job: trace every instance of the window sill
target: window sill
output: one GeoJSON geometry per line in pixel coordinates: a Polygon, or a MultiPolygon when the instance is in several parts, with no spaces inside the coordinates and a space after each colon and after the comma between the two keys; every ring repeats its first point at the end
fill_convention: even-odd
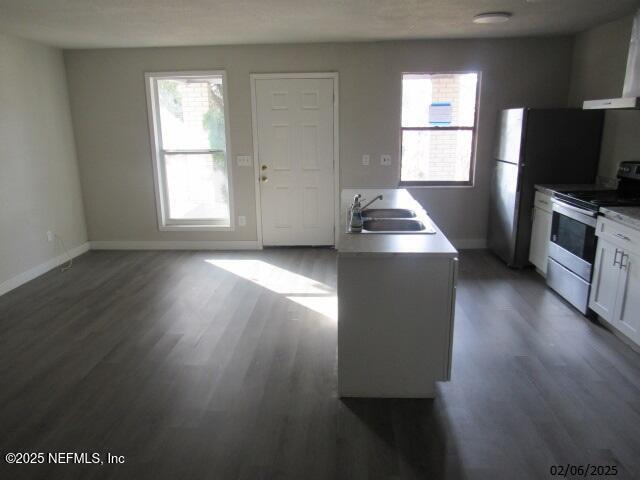
{"type": "Polygon", "coordinates": [[[448,183],[444,182],[442,183],[420,182],[400,182],[398,187],[411,189],[412,188],[424,188],[447,189],[471,189],[476,187],[473,183],[448,183]]]}
{"type": "Polygon", "coordinates": [[[182,231],[180,232],[189,231],[234,231],[235,229],[233,225],[163,225],[159,226],[159,231],[182,231]]]}

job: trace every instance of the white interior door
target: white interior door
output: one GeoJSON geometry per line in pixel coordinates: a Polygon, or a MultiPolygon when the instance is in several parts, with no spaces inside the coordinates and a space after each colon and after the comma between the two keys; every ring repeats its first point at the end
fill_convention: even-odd
{"type": "Polygon", "coordinates": [[[334,245],[334,82],[332,78],[270,78],[255,80],[255,88],[257,143],[259,166],[262,225],[263,245],[334,245]]]}

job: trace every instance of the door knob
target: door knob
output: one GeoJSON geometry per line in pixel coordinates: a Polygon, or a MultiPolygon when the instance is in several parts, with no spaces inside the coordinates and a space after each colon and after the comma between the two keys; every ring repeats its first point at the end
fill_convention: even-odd
{"type": "Polygon", "coordinates": [[[264,170],[268,169],[267,168],[267,166],[266,165],[262,165],[261,169],[264,170]]]}
{"type": "Polygon", "coordinates": [[[263,175],[261,178],[262,182],[266,182],[265,183],[268,181],[268,177],[263,175]]]}

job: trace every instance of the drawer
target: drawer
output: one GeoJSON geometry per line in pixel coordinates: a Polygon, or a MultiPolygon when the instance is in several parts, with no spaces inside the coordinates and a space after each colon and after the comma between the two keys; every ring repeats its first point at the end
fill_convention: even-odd
{"type": "Polygon", "coordinates": [[[634,229],[605,217],[599,217],[597,221],[596,230],[596,235],[603,238],[624,249],[640,255],[640,231],[634,229]]]}
{"type": "Polygon", "coordinates": [[[550,213],[552,212],[552,205],[550,196],[538,191],[536,191],[534,199],[534,206],[550,213]]]}
{"type": "Polygon", "coordinates": [[[551,258],[548,261],[546,282],[548,286],[554,290],[585,315],[588,311],[588,307],[590,284],[551,258]]]}

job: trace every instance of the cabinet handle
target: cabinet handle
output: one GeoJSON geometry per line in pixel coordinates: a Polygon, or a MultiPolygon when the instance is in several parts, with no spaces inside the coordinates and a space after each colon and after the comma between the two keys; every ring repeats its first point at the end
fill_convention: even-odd
{"type": "Polygon", "coordinates": [[[620,268],[626,270],[627,270],[630,263],[628,254],[623,253],[621,257],[620,264],[620,268]],[[626,257],[627,259],[627,263],[623,263],[623,262],[626,257]]]}
{"type": "Polygon", "coordinates": [[[616,248],[615,255],[614,253],[613,266],[619,265],[617,259],[618,253],[623,253],[623,252],[616,248]]]}
{"type": "Polygon", "coordinates": [[[626,241],[630,241],[630,238],[620,233],[615,233],[615,236],[622,239],[626,241]]]}

